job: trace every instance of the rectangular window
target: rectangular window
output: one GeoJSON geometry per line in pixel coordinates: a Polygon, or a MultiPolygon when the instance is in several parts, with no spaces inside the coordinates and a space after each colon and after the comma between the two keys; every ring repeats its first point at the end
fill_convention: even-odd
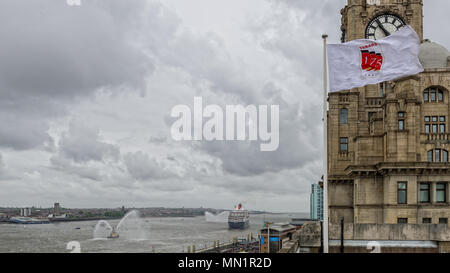
{"type": "Polygon", "coordinates": [[[438,100],[439,102],[443,102],[443,93],[444,92],[440,91],[438,93],[438,100]]]}
{"type": "Polygon", "coordinates": [[[445,125],[444,124],[440,124],[440,133],[443,134],[445,133],[445,125]]]}
{"type": "Polygon", "coordinates": [[[401,131],[405,130],[405,121],[406,113],[404,112],[399,112],[398,115],[398,130],[401,131]]]}
{"type": "Polygon", "coordinates": [[[348,152],[348,138],[340,138],[340,151],[343,152],[348,152]]]}
{"type": "Polygon", "coordinates": [[[444,150],[442,150],[442,162],[446,163],[450,162],[448,160],[448,151],[444,150]]]}
{"type": "Polygon", "coordinates": [[[372,118],[376,113],[377,112],[369,112],[368,115],[368,121],[370,122],[372,118]]]}
{"type": "Polygon", "coordinates": [[[426,91],[424,93],[424,102],[429,102],[429,93],[430,92],[426,91]]]}
{"type": "Polygon", "coordinates": [[[427,124],[425,126],[425,132],[426,134],[430,134],[430,126],[431,125],[427,124]]]}
{"type": "Polygon", "coordinates": [[[344,108],[345,109],[341,109],[340,114],[340,124],[348,124],[348,110],[344,108]]]}
{"type": "Polygon", "coordinates": [[[445,122],[446,120],[445,116],[441,116],[440,118],[440,122],[445,122]]]}
{"type": "Polygon", "coordinates": [[[439,162],[437,163],[441,162],[441,159],[440,154],[441,150],[440,149],[436,149],[435,152],[435,162],[439,162]]]}
{"type": "Polygon", "coordinates": [[[433,116],[432,119],[433,122],[438,122],[438,117],[437,116],[433,116]]]}
{"type": "Polygon", "coordinates": [[[436,91],[435,89],[431,89],[430,96],[431,102],[436,102],[436,91]]]}
{"type": "Polygon", "coordinates": [[[445,203],[446,201],[446,184],[442,183],[438,183],[436,186],[436,202],[439,203],[445,203]]]}
{"type": "Polygon", "coordinates": [[[398,204],[407,204],[407,182],[398,182],[398,204]]]}
{"type": "Polygon", "coordinates": [[[426,183],[421,183],[420,186],[420,202],[423,203],[429,203],[430,201],[430,184],[426,183]]]}
{"type": "Polygon", "coordinates": [[[437,134],[438,132],[438,125],[437,124],[433,124],[432,126],[432,130],[433,134],[437,134]]]}
{"type": "Polygon", "coordinates": [[[400,224],[408,224],[408,218],[398,218],[397,223],[400,224]]]}
{"type": "Polygon", "coordinates": [[[399,120],[398,123],[398,129],[399,131],[403,131],[405,127],[404,126],[404,120],[399,120]]]}
{"type": "Polygon", "coordinates": [[[426,116],[425,118],[425,122],[430,122],[431,121],[431,117],[430,116],[426,116]]]}
{"type": "Polygon", "coordinates": [[[439,218],[439,224],[448,224],[448,218],[439,218]]]}
{"type": "Polygon", "coordinates": [[[431,149],[429,152],[428,150],[427,156],[428,162],[433,162],[433,152],[431,149]]]}
{"type": "Polygon", "coordinates": [[[431,224],[432,223],[432,219],[430,218],[423,218],[423,224],[431,224]]]}

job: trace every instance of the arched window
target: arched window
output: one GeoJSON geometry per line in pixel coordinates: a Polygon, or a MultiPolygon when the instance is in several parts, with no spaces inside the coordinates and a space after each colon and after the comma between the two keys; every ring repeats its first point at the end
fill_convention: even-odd
{"type": "Polygon", "coordinates": [[[430,87],[425,90],[423,94],[423,98],[425,103],[442,102],[444,102],[444,90],[438,87],[430,87]]]}
{"type": "Polygon", "coordinates": [[[344,108],[340,110],[340,124],[348,124],[348,110],[344,108]]]}
{"type": "Polygon", "coordinates": [[[428,151],[427,156],[427,157],[428,162],[432,162],[441,163],[439,162],[447,163],[449,162],[448,151],[443,149],[436,149],[428,151]]]}

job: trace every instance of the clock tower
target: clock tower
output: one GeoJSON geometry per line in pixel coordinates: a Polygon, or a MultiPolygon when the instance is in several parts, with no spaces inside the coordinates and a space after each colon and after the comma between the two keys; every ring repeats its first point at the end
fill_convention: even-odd
{"type": "Polygon", "coordinates": [[[341,10],[342,20],[341,28],[342,34],[342,42],[346,42],[357,39],[380,39],[390,35],[404,25],[411,25],[418,34],[420,39],[423,40],[423,0],[348,0],[347,6],[341,10]]]}

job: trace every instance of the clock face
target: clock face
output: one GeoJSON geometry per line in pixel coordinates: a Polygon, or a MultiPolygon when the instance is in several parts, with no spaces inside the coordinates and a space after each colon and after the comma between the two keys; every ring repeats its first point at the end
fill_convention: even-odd
{"type": "Polygon", "coordinates": [[[367,27],[366,32],[366,39],[374,39],[376,40],[384,38],[392,34],[397,31],[402,27],[406,25],[400,17],[393,15],[388,14],[384,14],[377,17],[372,20],[367,27]]]}

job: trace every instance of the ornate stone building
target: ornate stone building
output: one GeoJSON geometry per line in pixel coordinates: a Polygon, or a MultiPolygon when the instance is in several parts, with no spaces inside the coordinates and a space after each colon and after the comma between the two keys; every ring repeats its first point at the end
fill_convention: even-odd
{"type": "MultiPolygon", "coordinates": [[[[420,59],[425,71],[418,75],[393,81],[335,93],[329,94],[328,135],[328,193],[330,223],[338,223],[343,216],[346,223],[367,224],[394,224],[398,223],[421,224],[447,224],[450,217],[450,184],[449,157],[450,145],[449,116],[450,64],[450,55],[448,50],[436,43],[424,39],[420,47],[420,59]]],[[[347,6],[342,9],[342,41],[365,38],[378,39],[391,34],[404,24],[410,24],[423,40],[423,0],[348,0],[347,6]]]]}

